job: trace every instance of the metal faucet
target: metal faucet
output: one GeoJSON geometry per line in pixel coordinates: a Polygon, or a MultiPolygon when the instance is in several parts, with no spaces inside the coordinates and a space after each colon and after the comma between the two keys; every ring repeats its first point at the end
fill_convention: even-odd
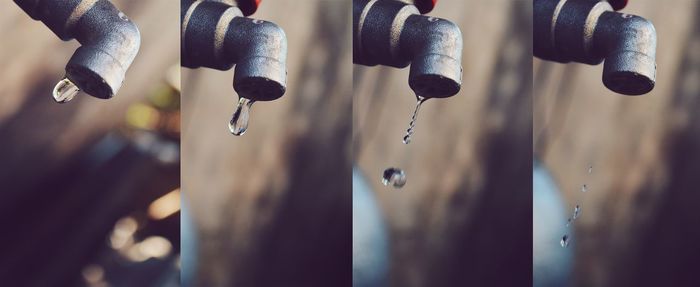
{"type": "Polygon", "coordinates": [[[461,68],[462,38],[461,31],[454,23],[443,19],[420,15],[430,11],[435,4],[433,0],[418,1],[376,0],[353,0],[353,63],[367,66],[384,65],[401,68],[411,65],[409,75],[409,86],[419,96],[426,98],[443,98],[452,96],[458,93],[461,87],[462,67],[461,68]]]}
{"type": "Polygon", "coordinates": [[[534,0],[534,55],[542,59],[564,63],[571,61],[593,65],[604,62],[602,81],[605,86],[615,92],[627,95],[641,95],[649,92],[655,87],[656,71],[656,32],[652,23],[642,17],[612,11],[622,9],[628,1],[616,0],[534,0]]]}
{"type": "Polygon", "coordinates": [[[285,93],[287,73],[286,68],[287,44],[286,36],[283,30],[275,24],[270,22],[244,17],[253,13],[259,1],[227,0],[211,1],[189,0],[181,0],[181,53],[182,65],[189,68],[205,67],[220,70],[228,70],[235,65],[233,85],[234,89],[241,97],[255,101],[271,101],[279,98],[285,93]]]}
{"type": "Polygon", "coordinates": [[[81,90],[92,96],[103,99],[111,98],[117,93],[123,82],[127,70],[137,55],[140,45],[140,34],[137,26],[107,0],[13,0],[32,18],[42,22],[62,40],[67,41],[75,38],[82,46],[77,49],[65,67],[66,77],[81,90]]]}

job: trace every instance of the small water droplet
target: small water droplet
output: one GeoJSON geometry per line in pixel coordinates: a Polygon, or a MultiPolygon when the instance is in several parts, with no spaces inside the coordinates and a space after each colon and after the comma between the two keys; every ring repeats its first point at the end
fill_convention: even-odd
{"type": "Polygon", "coordinates": [[[593,167],[591,164],[588,169],[588,174],[591,174],[593,169],[593,167]]]}
{"type": "Polygon", "coordinates": [[[250,113],[252,106],[255,101],[240,96],[237,107],[230,121],[228,126],[230,131],[233,135],[240,136],[244,134],[247,130],[249,121],[250,113]]]}
{"type": "Polygon", "coordinates": [[[127,21],[129,20],[127,16],[122,12],[119,12],[118,16],[122,19],[122,20],[127,21]]]}
{"type": "Polygon", "coordinates": [[[585,183],[583,186],[582,184],[581,191],[583,192],[587,192],[588,190],[587,186],[585,183]]]}
{"type": "Polygon", "coordinates": [[[566,233],[562,238],[560,242],[560,245],[563,247],[568,247],[568,246],[570,242],[569,236],[566,233]]]}
{"type": "Polygon", "coordinates": [[[420,96],[416,96],[417,100],[417,104],[410,121],[409,126],[404,137],[403,138],[403,143],[408,145],[411,141],[412,136],[415,132],[415,128],[418,114],[419,110],[422,105],[427,99],[427,98],[420,96]]]}
{"type": "Polygon", "coordinates": [[[438,18],[432,17],[428,17],[428,18],[427,20],[431,22],[434,22],[439,20],[438,18]]]}
{"type": "Polygon", "coordinates": [[[579,205],[576,205],[575,210],[574,208],[573,218],[574,220],[578,218],[580,215],[581,209],[579,205]]]}
{"type": "Polygon", "coordinates": [[[81,90],[72,82],[67,78],[65,78],[60,81],[56,85],[53,90],[53,96],[54,100],[58,103],[65,103],[71,101],[81,90]]]}
{"type": "Polygon", "coordinates": [[[568,218],[567,220],[566,227],[570,226],[573,220],[572,218],[568,218]]]}
{"type": "Polygon", "coordinates": [[[396,188],[400,188],[404,186],[406,182],[406,175],[404,171],[398,168],[391,167],[384,170],[382,178],[382,184],[386,186],[391,185],[396,188]]]}
{"type": "Polygon", "coordinates": [[[260,24],[264,22],[263,20],[255,19],[251,21],[255,24],[260,24]]]}

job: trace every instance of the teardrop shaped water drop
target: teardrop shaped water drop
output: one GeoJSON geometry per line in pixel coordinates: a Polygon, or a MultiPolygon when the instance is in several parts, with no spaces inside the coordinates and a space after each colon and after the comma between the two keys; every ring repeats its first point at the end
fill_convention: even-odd
{"type": "Polygon", "coordinates": [[[386,186],[391,185],[396,188],[400,188],[404,186],[406,182],[406,175],[404,171],[398,168],[391,167],[384,170],[382,178],[382,184],[386,186]]]}
{"type": "Polygon", "coordinates": [[[54,88],[52,93],[54,100],[58,103],[65,103],[71,101],[81,90],[71,81],[67,78],[60,80],[54,88]]]}
{"type": "Polygon", "coordinates": [[[566,233],[562,238],[560,242],[560,245],[563,247],[568,247],[568,246],[570,242],[569,236],[566,233]]]}
{"type": "Polygon", "coordinates": [[[593,167],[591,164],[588,169],[588,174],[591,174],[593,169],[593,167]]]}
{"type": "Polygon", "coordinates": [[[240,136],[244,134],[247,130],[252,106],[255,101],[240,96],[237,107],[228,125],[230,131],[233,135],[240,136]]]}
{"type": "Polygon", "coordinates": [[[583,192],[587,192],[588,190],[587,186],[585,183],[583,186],[582,184],[581,191],[583,192]]]}
{"type": "Polygon", "coordinates": [[[575,220],[576,219],[580,216],[581,209],[579,205],[576,205],[572,218],[575,220]]]}
{"type": "Polygon", "coordinates": [[[409,144],[411,140],[412,135],[415,133],[415,127],[419,110],[421,106],[427,99],[427,98],[418,95],[416,96],[417,100],[417,103],[409,124],[409,126],[404,137],[403,138],[403,143],[405,144],[409,144]]]}

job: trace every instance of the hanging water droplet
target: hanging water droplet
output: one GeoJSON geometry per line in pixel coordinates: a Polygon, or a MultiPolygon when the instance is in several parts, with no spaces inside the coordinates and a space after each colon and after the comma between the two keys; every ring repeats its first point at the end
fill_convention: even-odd
{"type": "Polygon", "coordinates": [[[240,96],[237,107],[228,125],[230,132],[234,135],[238,136],[242,135],[246,132],[248,125],[249,121],[250,113],[252,106],[255,101],[240,96]]]}
{"type": "Polygon", "coordinates": [[[409,126],[403,139],[403,143],[405,144],[409,144],[411,140],[411,138],[415,131],[415,127],[419,110],[421,106],[427,99],[427,98],[418,95],[416,96],[417,100],[417,104],[410,121],[409,126]]]}
{"type": "Polygon", "coordinates": [[[560,242],[560,245],[563,247],[568,247],[568,246],[570,242],[569,236],[566,233],[562,238],[560,242]]]}
{"type": "Polygon", "coordinates": [[[574,220],[578,218],[580,214],[581,210],[580,206],[578,205],[577,204],[574,210],[573,217],[574,220]]]}
{"type": "Polygon", "coordinates": [[[53,96],[54,100],[58,103],[65,103],[71,101],[81,90],[72,82],[67,78],[65,78],[60,81],[56,85],[53,90],[53,96]]]}
{"type": "Polygon", "coordinates": [[[404,171],[398,168],[391,167],[384,170],[382,178],[382,184],[386,186],[391,185],[396,188],[400,188],[404,186],[406,182],[406,176],[404,171]]]}

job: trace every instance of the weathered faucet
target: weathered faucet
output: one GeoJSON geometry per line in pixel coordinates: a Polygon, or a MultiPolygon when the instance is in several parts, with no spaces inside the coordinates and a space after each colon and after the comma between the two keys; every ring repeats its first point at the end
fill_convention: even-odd
{"type": "Polygon", "coordinates": [[[414,2],[393,0],[353,0],[353,63],[370,66],[384,65],[401,68],[411,65],[409,75],[409,85],[416,95],[426,98],[441,98],[453,96],[460,91],[462,72],[461,62],[462,46],[462,36],[458,27],[450,21],[421,15],[430,11],[436,2],[432,0],[419,0],[414,2]]]}
{"type": "Polygon", "coordinates": [[[622,9],[628,1],[620,0],[534,0],[534,55],[542,59],[565,63],[571,61],[594,65],[604,62],[602,79],[605,86],[612,91],[627,95],[641,95],[649,92],[655,87],[656,71],[656,32],[652,23],[641,17],[612,11],[622,9]]]}
{"type": "MultiPolygon", "coordinates": [[[[20,7],[32,18],[42,22],[62,40],[67,41],[75,38],[82,46],[77,49],[65,67],[68,84],[77,88],[94,97],[105,99],[113,97],[121,87],[127,70],[137,55],[140,45],[140,33],[135,24],[107,0],[15,0],[16,4],[20,7]]],[[[69,101],[77,93],[76,89],[74,94],[62,99],[56,98],[59,102],[69,101]]],[[[58,88],[63,83],[59,82],[58,88]]]]}
{"type": "Polygon", "coordinates": [[[286,67],[287,45],[286,36],[283,30],[275,24],[270,22],[244,17],[254,12],[258,2],[225,0],[216,1],[182,0],[181,5],[181,51],[182,65],[189,68],[205,67],[220,70],[228,70],[235,65],[233,85],[234,89],[241,97],[255,101],[269,101],[277,99],[285,93],[287,76],[286,67]]]}

